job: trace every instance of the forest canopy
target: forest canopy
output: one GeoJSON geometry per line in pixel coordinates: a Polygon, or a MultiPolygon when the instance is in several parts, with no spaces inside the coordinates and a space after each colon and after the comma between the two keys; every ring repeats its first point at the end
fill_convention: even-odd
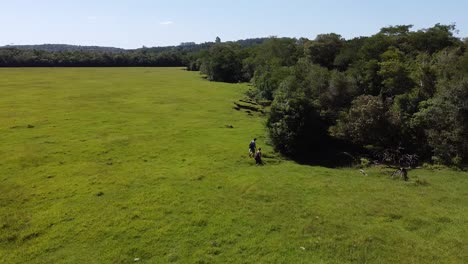
{"type": "Polygon", "coordinates": [[[257,100],[272,100],[267,123],[270,139],[277,150],[288,156],[301,160],[322,156],[327,152],[350,151],[378,160],[397,152],[399,156],[410,155],[421,161],[458,165],[466,163],[468,159],[468,64],[467,41],[455,37],[456,26],[437,24],[431,28],[412,31],[412,25],[403,25],[384,27],[375,35],[347,40],[334,33],[318,35],[315,39],[270,38],[260,45],[245,48],[229,43],[221,43],[199,54],[194,63],[210,80],[233,82],[250,81],[255,88],[253,95],[257,100]]]}

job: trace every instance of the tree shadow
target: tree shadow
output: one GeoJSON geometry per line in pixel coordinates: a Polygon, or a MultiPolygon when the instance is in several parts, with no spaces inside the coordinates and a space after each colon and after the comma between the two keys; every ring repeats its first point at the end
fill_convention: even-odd
{"type": "Polygon", "coordinates": [[[316,166],[320,166],[330,168],[352,167],[360,163],[359,156],[365,153],[364,149],[360,147],[341,140],[330,139],[311,147],[307,152],[304,151],[288,158],[302,165],[316,166]]]}

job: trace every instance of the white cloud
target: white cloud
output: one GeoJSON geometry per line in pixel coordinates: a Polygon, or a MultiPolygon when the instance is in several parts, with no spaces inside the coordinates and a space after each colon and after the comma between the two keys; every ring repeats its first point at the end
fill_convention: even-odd
{"type": "Polygon", "coordinates": [[[170,25],[175,23],[172,21],[164,21],[159,23],[161,24],[159,25],[170,25]]]}

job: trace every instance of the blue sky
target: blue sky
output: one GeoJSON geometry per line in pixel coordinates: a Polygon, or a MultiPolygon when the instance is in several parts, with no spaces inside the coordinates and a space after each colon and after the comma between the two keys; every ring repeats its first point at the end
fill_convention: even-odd
{"type": "Polygon", "coordinates": [[[447,24],[456,23],[460,37],[468,37],[468,0],[447,0],[443,1],[425,0],[394,0],[390,1],[366,0],[288,0],[282,1],[268,0],[233,0],[229,1],[201,0],[188,1],[174,0],[36,0],[0,0],[0,45],[56,43],[86,45],[112,46],[126,48],[135,48],[143,46],[157,46],[176,45],[182,42],[192,41],[197,42],[213,41],[219,35],[223,41],[257,37],[278,36],[314,38],[317,34],[333,32],[348,38],[375,34],[382,27],[390,25],[405,24],[413,24],[415,29],[427,28],[437,23],[447,24]]]}

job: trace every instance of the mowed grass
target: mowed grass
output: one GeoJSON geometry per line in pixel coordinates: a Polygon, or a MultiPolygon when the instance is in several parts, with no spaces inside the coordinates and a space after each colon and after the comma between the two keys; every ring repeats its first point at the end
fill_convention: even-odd
{"type": "Polygon", "coordinates": [[[279,158],[265,142],[264,116],[233,110],[234,102],[244,97],[247,85],[208,82],[195,73],[176,68],[78,68],[37,69],[0,69],[0,263],[132,263],[137,257],[141,263],[468,263],[468,173],[445,170],[410,170],[410,182],[389,179],[387,170],[377,168],[368,170],[369,176],[361,175],[356,168],[336,169],[301,165],[279,158]],[[247,146],[252,137],[256,137],[268,158],[266,166],[257,167],[247,155],[247,146]]]}

